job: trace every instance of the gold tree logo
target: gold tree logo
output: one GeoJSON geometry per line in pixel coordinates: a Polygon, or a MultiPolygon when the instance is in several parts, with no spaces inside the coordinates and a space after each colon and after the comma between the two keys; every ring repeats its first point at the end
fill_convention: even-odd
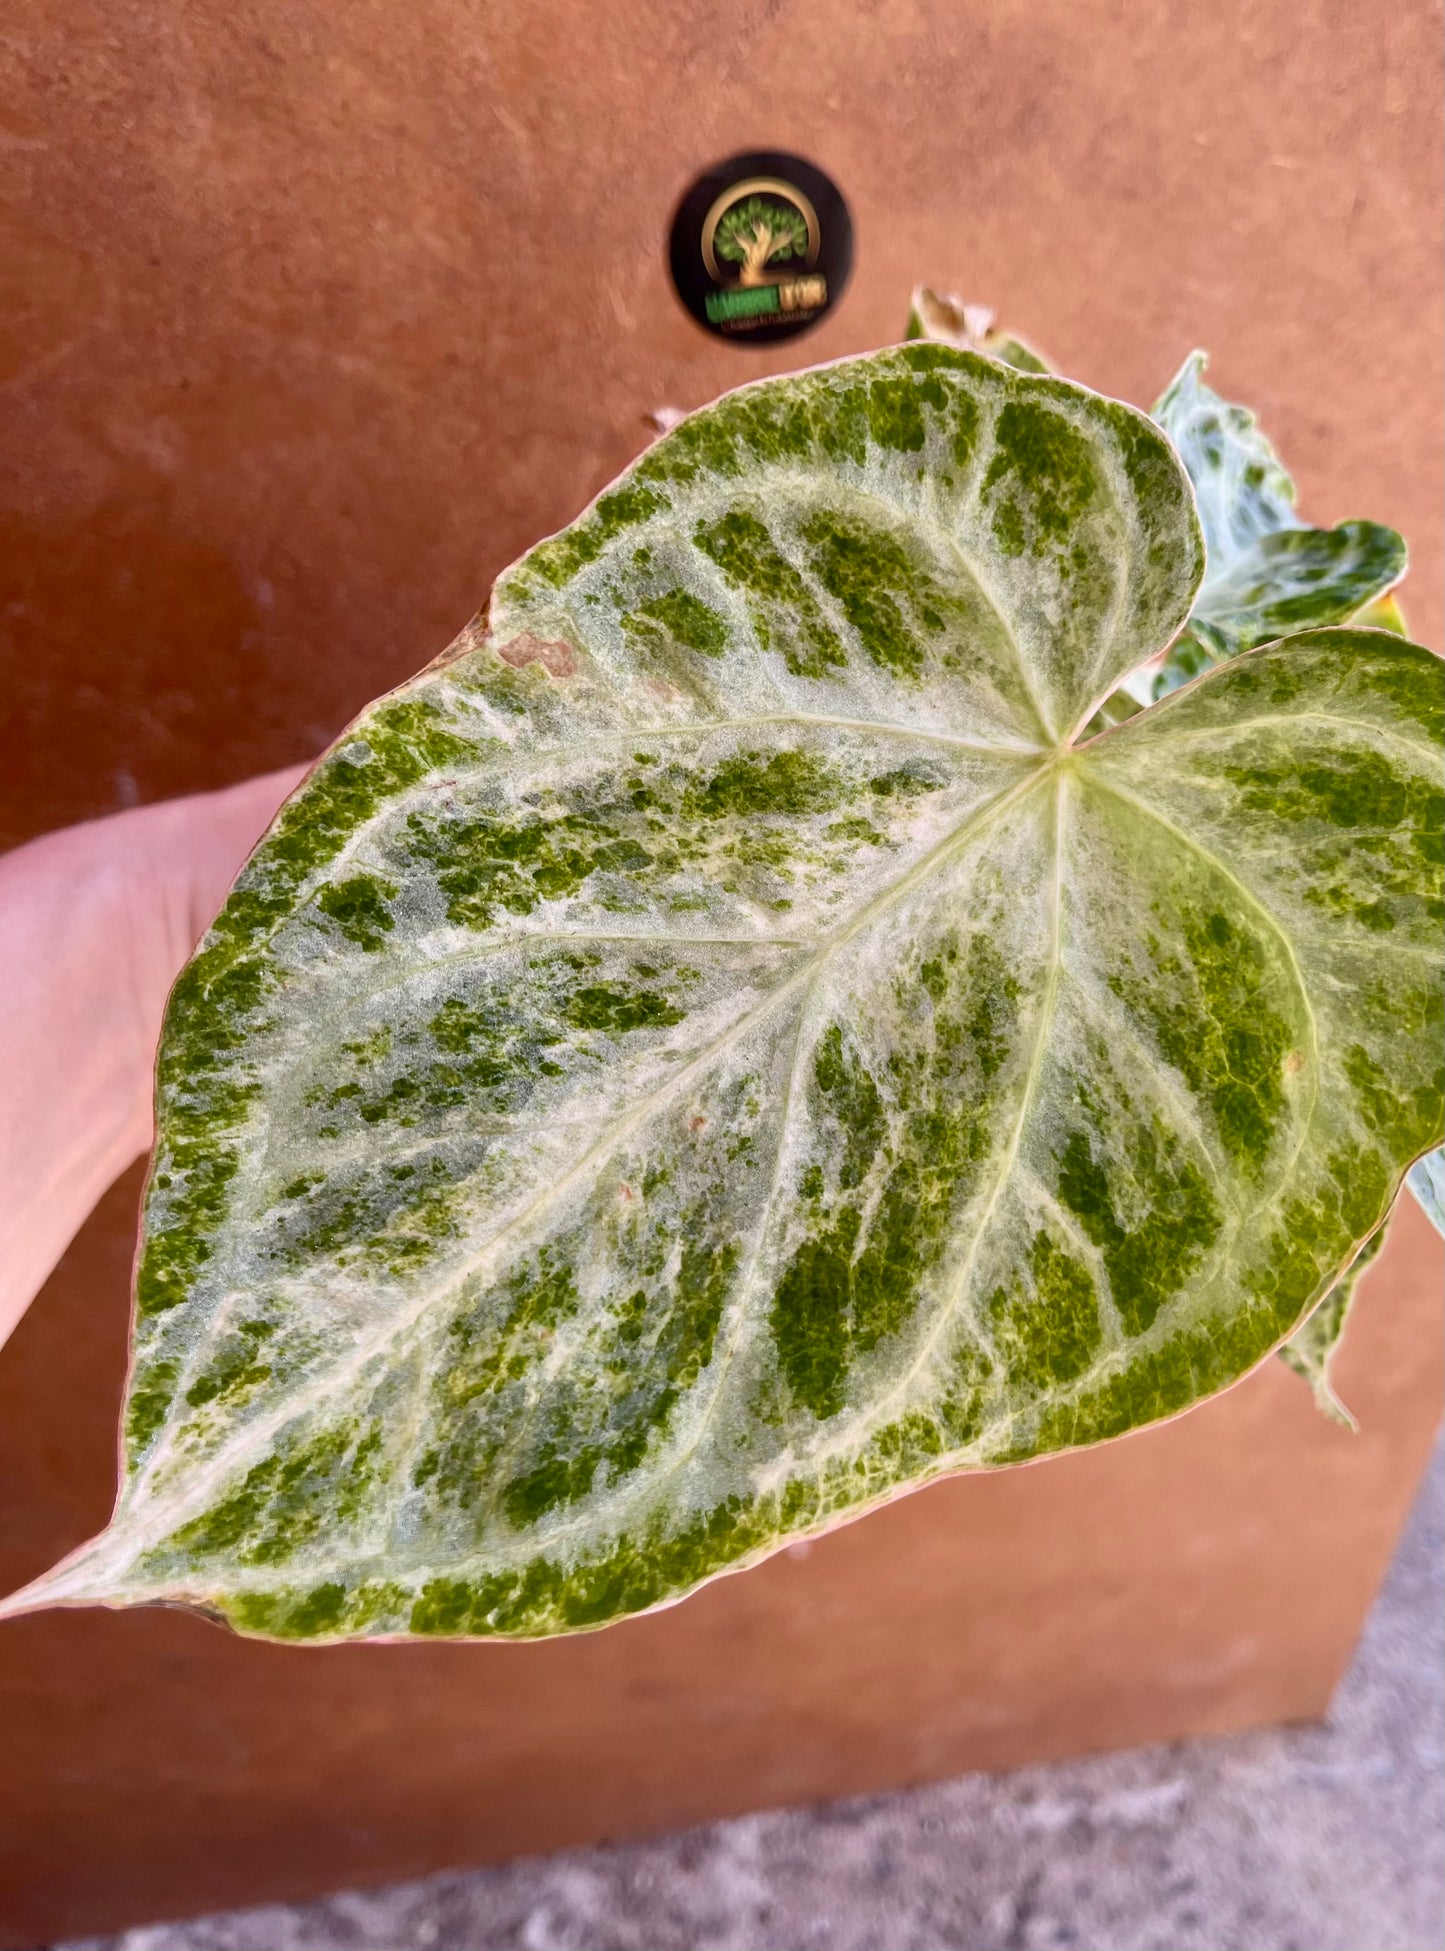
{"type": "Polygon", "coordinates": [[[817,261],[821,241],[817,217],[809,200],[791,185],[774,179],[756,179],[735,185],[714,203],[703,226],[701,238],[702,255],[708,271],[718,285],[731,283],[728,273],[734,266],[736,286],[753,290],[776,283],[794,268],[811,268],[817,261]]]}
{"type": "Polygon", "coordinates": [[[769,281],[766,267],[804,256],[808,247],[807,224],[798,208],[755,194],[730,208],[718,223],[713,242],[715,256],[741,266],[739,281],[742,286],[757,286],[769,281]]]}

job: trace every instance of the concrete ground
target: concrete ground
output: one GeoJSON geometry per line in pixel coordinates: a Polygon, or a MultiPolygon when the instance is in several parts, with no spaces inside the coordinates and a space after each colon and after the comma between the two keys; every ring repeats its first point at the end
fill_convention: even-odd
{"type": "Polygon", "coordinates": [[[1328,1723],[1139,1751],[818,1808],[756,1816],[646,1843],[579,1851],[294,1907],[270,1906],[57,1947],[57,1951],[552,1951],[1070,1951],[1436,1951],[1445,1939],[1445,1714],[1445,1450],[1438,1451],[1390,1576],[1328,1723]]]}

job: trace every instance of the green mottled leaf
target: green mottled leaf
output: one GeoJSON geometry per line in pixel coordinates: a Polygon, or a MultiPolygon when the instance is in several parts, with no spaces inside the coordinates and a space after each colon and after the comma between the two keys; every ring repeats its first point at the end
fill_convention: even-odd
{"type": "MultiPolygon", "coordinates": [[[[1371,522],[1346,522],[1331,530],[1312,529],[1297,515],[1295,486],[1250,411],[1222,400],[1202,381],[1207,357],[1196,351],[1154,408],[1154,416],[1173,440],[1195,489],[1208,558],[1205,576],[1186,627],[1159,663],[1131,675],[1119,697],[1147,705],[1227,656],[1299,630],[1349,620],[1406,634],[1404,619],[1389,590],[1406,571],[1406,546],[1395,531],[1371,522]]],[[[1048,372],[1047,363],[1020,339],[994,331],[991,311],[917,287],[911,303],[906,336],[980,350],[1024,371],[1048,372]]]]}
{"type": "Polygon", "coordinates": [[[1000,1465],[1120,1435],[1223,1388],[1294,1333],[1384,1217],[1409,1162],[1440,1139],[1440,665],[1383,632],[1321,632],[1241,658],[1088,742],[1075,729],[1187,616],[1203,564],[1192,495],[1172,448],[1145,417],[1075,386],[936,345],[919,345],[740,390],[667,434],[577,521],[499,579],[486,626],[355,723],[283,812],[172,996],[159,1065],[157,1154],[147,1196],[124,1488],[109,1532],[11,1605],[181,1600],[271,1636],[552,1634],[648,1608],[945,1471],[1000,1465]]]}
{"type": "Polygon", "coordinates": [[[1202,379],[1208,356],[1198,350],[1190,355],[1153,409],[1153,416],[1170,436],[1191,477],[1208,550],[1219,559],[1216,573],[1226,573],[1265,536],[1302,525],[1295,508],[1296,488],[1251,411],[1223,400],[1202,379]]]}
{"type": "Polygon", "coordinates": [[[1354,1417],[1333,1389],[1330,1371],[1361,1277],[1375,1260],[1383,1243],[1386,1229],[1383,1224],[1364,1245],[1343,1277],[1278,1351],[1281,1359],[1310,1385],[1317,1406],[1329,1419],[1353,1431],[1358,1427],[1354,1417]]]}
{"type": "Polygon", "coordinates": [[[1440,1233],[1445,1237],[1445,1150],[1437,1148],[1418,1161],[1409,1172],[1409,1185],[1418,1203],[1440,1233]]]}
{"type": "MultiPolygon", "coordinates": [[[[1347,521],[1328,531],[1307,526],[1297,514],[1295,486],[1250,411],[1225,401],[1203,382],[1206,354],[1195,351],[1157,404],[1152,415],[1173,441],[1194,487],[1207,550],[1207,570],[1185,628],[1158,662],[1131,674],[1120,694],[1142,705],[1165,695],[1228,656],[1301,630],[1349,620],[1406,635],[1403,614],[1389,592],[1405,573],[1408,554],[1398,533],[1373,522],[1347,521]]],[[[1025,341],[993,330],[993,313],[919,286],[912,296],[906,336],[982,351],[1021,370],[1042,373],[1051,369],[1025,341]]]]}
{"type": "MultiPolygon", "coordinates": [[[[1307,527],[1295,509],[1295,487],[1250,411],[1222,400],[1204,381],[1205,354],[1193,352],[1153,411],[1178,450],[1194,485],[1207,549],[1207,570],[1187,630],[1149,681],[1153,697],[1162,696],[1218,660],[1295,631],[1350,619],[1379,599],[1406,572],[1406,547],[1397,532],[1373,522],[1347,521],[1329,530],[1307,527]]],[[[1367,620],[1391,624],[1388,614],[1367,620]]]]}

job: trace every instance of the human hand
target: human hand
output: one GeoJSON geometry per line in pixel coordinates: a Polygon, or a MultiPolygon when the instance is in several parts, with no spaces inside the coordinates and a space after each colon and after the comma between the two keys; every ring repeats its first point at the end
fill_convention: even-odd
{"type": "Polygon", "coordinates": [[[45,835],[0,858],[0,933],[5,973],[0,988],[0,1345],[4,1342],[102,1192],[152,1141],[154,1056],[166,999],[173,982],[272,816],[309,768],[295,765],[217,792],[161,802],[45,835]]]}

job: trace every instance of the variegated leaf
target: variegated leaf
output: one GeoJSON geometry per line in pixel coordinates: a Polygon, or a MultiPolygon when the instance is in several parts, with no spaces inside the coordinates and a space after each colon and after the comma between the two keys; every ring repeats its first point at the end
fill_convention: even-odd
{"type": "Polygon", "coordinates": [[[1375,1260],[1384,1241],[1386,1228],[1382,1226],[1363,1246],[1349,1270],[1279,1350],[1280,1358],[1310,1386],[1318,1409],[1331,1420],[1354,1432],[1358,1426],[1353,1415],[1335,1392],[1330,1371],[1362,1276],[1375,1260]]]}
{"type": "Polygon", "coordinates": [[[1329,530],[1306,526],[1295,509],[1295,486],[1250,411],[1221,399],[1204,381],[1205,355],[1195,351],[1152,411],[1178,450],[1194,485],[1207,549],[1206,574],[1187,629],[1150,682],[1152,696],[1162,696],[1218,660],[1292,632],[1356,617],[1404,576],[1406,547],[1396,531],[1369,521],[1347,521],[1329,530]]]}
{"type": "Polygon", "coordinates": [[[1203,563],[1192,497],[1172,448],[1145,417],[1065,382],[927,344],[742,389],[665,435],[586,514],[499,579],[486,626],[357,722],[283,811],[172,997],[160,1061],[158,1148],[147,1197],[124,1486],[110,1531],[10,1605],[181,1600],[272,1636],[552,1634],[652,1607],[944,1471],[1003,1464],[1119,1435],[1225,1387],[1292,1333],[1383,1219],[1409,1161],[1439,1139],[1439,664],[1382,632],[1324,632],[1242,658],[1087,743],[1076,728],[1187,615],[1203,563]]]}

